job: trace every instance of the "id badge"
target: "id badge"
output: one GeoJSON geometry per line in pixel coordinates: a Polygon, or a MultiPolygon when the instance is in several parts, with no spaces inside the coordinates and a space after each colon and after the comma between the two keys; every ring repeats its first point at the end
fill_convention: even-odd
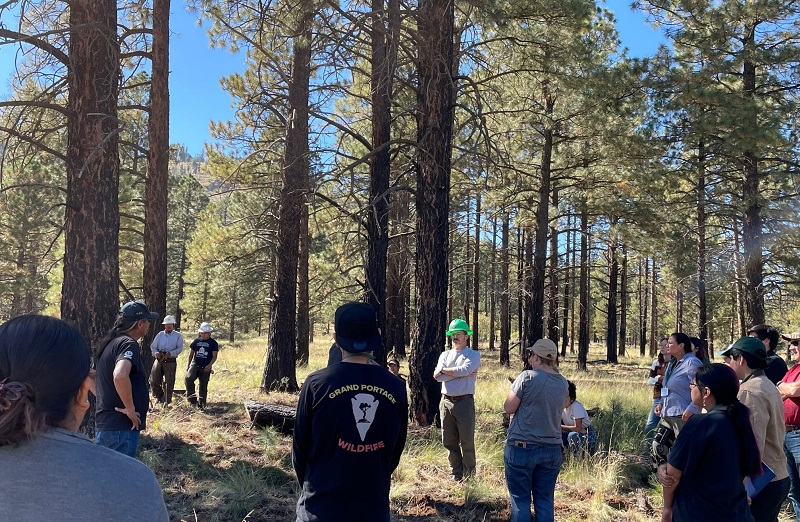
{"type": "Polygon", "coordinates": [[[661,397],[667,397],[669,393],[669,389],[666,387],[662,387],[661,390],[661,397]]]}

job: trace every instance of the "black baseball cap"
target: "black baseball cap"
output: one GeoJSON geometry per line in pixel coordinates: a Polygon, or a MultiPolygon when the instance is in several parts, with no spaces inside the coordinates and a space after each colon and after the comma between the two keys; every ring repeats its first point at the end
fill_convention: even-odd
{"type": "Polygon", "coordinates": [[[159,319],[159,314],[154,312],[150,312],[145,304],[139,301],[132,301],[123,305],[119,312],[125,319],[142,320],[149,320],[154,321],[159,319]]]}
{"type": "Polygon", "coordinates": [[[335,322],[334,326],[336,343],[344,350],[351,353],[357,353],[375,351],[382,346],[381,336],[378,328],[375,309],[371,304],[362,302],[349,302],[340,306],[335,313],[335,322]]]}

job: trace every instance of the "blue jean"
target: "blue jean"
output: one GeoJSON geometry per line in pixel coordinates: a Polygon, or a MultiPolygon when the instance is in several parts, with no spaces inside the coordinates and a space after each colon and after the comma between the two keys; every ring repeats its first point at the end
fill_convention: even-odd
{"type": "Polygon", "coordinates": [[[655,414],[655,406],[661,403],[661,398],[654,398],[653,403],[650,410],[644,430],[646,440],[652,439],[653,435],[658,424],[660,420],[660,416],[655,414]]]}
{"type": "Polygon", "coordinates": [[[796,521],[800,522],[800,469],[800,434],[800,430],[785,433],[784,446],[784,451],[787,458],[787,470],[789,474],[790,483],[790,487],[788,496],[791,501],[794,510],[796,521]]]}
{"type": "Polygon", "coordinates": [[[104,446],[136,459],[136,453],[138,448],[139,434],[139,430],[122,430],[120,431],[97,431],[95,442],[97,445],[104,446]]]}
{"type": "Polygon", "coordinates": [[[591,455],[595,454],[596,447],[596,434],[593,427],[589,426],[586,434],[575,432],[562,432],[562,439],[564,446],[569,448],[572,451],[573,455],[577,457],[582,450],[591,455]]]}
{"type": "Polygon", "coordinates": [[[531,502],[535,510],[536,522],[554,522],[554,493],[556,482],[562,463],[562,454],[560,444],[549,445],[529,444],[525,448],[507,444],[504,450],[504,461],[507,487],[509,491],[511,502],[511,522],[531,522],[531,502]]]}

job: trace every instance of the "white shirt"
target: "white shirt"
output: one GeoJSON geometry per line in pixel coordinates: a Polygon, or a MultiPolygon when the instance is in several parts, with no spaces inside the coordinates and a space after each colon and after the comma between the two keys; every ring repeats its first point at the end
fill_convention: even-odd
{"type": "Polygon", "coordinates": [[[444,368],[449,368],[454,369],[456,375],[440,375],[436,380],[442,383],[442,393],[446,395],[455,396],[474,394],[477,376],[472,374],[477,371],[480,366],[480,352],[467,347],[461,350],[451,349],[444,352],[440,355],[434,374],[438,373],[444,368]]]}
{"type": "Polygon", "coordinates": [[[575,400],[572,404],[563,410],[561,418],[561,424],[568,426],[572,426],[576,424],[574,419],[582,419],[582,426],[583,428],[582,433],[586,433],[587,428],[591,425],[591,421],[585,408],[579,401],[575,400]]]}
{"type": "Polygon", "coordinates": [[[164,351],[169,352],[170,357],[175,358],[180,354],[184,346],[184,341],[182,335],[178,332],[174,330],[172,332],[168,333],[162,330],[155,337],[151,343],[150,348],[154,356],[160,351],[164,351]]]}

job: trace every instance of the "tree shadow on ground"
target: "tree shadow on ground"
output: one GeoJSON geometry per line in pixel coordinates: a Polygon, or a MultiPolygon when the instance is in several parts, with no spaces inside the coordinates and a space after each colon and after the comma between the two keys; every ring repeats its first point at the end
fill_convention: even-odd
{"type": "MultiPolygon", "coordinates": [[[[250,521],[293,520],[296,497],[294,477],[279,467],[255,464],[241,459],[220,459],[220,454],[188,441],[176,434],[167,432],[159,435],[142,435],[138,457],[154,471],[160,480],[168,510],[173,521],[193,520],[204,521],[231,521],[246,520],[250,521]]],[[[234,404],[220,403],[220,413],[223,418],[227,408],[236,409],[234,404]]]]}

